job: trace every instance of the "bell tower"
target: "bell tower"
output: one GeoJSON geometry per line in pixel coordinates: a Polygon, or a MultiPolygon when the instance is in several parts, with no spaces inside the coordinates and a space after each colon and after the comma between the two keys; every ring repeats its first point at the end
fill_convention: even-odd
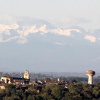
{"type": "Polygon", "coordinates": [[[24,78],[27,79],[29,79],[29,71],[27,69],[24,74],[24,78]]]}

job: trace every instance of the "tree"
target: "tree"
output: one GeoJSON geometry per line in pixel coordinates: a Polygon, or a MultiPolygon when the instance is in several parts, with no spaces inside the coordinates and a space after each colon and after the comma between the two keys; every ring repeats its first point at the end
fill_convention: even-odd
{"type": "Polygon", "coordinates": [[[30,94],[27,99],[28,100],[33,100],[32,96],[30,94]]]}
{"type": "Polygon", "coordinates": [[[63,90],[65,90],[64,86],[56,85],[52,84],[54,85],[50,85],[51,93],[52,96],[53,94],[54,98],[54,99],[61,100],[64,95],[65,95],[65,91],[63,90]]]}
{"type": "Polygon", "coordinates": [[[96,99],[99,99],[100,97],[100,83],[96,83],[93,89],[93,94],[94,94],[96,99]]]}
{"type": "Polygon", "coordinates": [[[6,95],[11,96],[11,94],[15,94],[16,92],[15,86],[11,84],[7,84],[9,85],[6,85],[5,90],[6,95]]]}
{"type": "Polygon", "coordinates": [[[64,100],[74,100],[71,94],[72,93],[67,92],[63,98],[61,99],[64,100]]]}
{"type": "Polygon", "coordinates": [[[83,84],[83,88],[82,92],[84,96],[84,100],[85,99],[93,100],[91,99],[95,97],[94,96],[92,92],[92,87],[91,86],[87,84],[83,84]]]}
{"type": "Polygon", "coordinates": [[[22,100],[16,95],[12,95],[11,97],[6,96],[2,99],[5,100],[22,100]]]}

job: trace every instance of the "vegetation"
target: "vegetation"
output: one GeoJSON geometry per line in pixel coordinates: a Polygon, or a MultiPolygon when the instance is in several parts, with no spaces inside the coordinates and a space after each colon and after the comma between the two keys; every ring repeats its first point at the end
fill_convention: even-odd
{"type": "Polygon", "coordinates": [[[29,86],[24,87],[18,86],[17,87],[11,84],[7,85],[5,89],[6,90],[0,90],[0,100],[100,100],[100,83],[96,83],[92,86],[89,85],[85,83],[70,83],[68,86],[68,88],[66,88],[62,85],[58,85],[52,84],[50,86],[44,87],[46,86],[38,87],[29,86]]]}

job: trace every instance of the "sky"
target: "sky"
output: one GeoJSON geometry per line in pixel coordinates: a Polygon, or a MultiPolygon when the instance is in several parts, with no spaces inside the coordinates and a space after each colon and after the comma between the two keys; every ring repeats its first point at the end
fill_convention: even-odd
{"type": "Polygon", "coordinates": [[[94,29],[98,29],[100,25],[99,23],[100,21],[100,15],[99,11],[100,7],[100,0],[95,0],[97,1],[91,0],[58,0],[25,0],[5,0],[0,0],[0,13],[1,19],[6,19],[10,20],[13,16],[27,16],[42,19],[46,20],[55,25],[60,27],[65,28],[72,25],[76,25],[81,26],[85,28],[93,30],[94,29]]]}
{"type": "Polygon", "coordinates": [[[99,69],[100,62],[99,64],[100,56],[99,52],[100,48],[100,10],[99,12],[100,6],[100,0],[0,0],[0,55],[1,53],[0,61],[1,71],[22,71],[26,69],[29,69],[30,71],[39,72],[66,72],[64,71],[71,72],[78,72],[76,71],[84,72],[89,69],[91,69],[95,70],[99,72],[98,67],[99,69]]]}

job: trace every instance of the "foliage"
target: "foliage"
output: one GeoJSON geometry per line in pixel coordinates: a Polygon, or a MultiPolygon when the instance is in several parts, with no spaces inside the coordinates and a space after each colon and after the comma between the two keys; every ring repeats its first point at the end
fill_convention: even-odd
{"type": "Polygon", "coordinates": [[[65,88],[64,85],[58,85],[52,84],[48,86],[43,86],[39,87],[29,86],[27,90],[27,87],[24,92],[23,89],[24,88],[15,88],[17,87],[11,84],[7,85],[5,89],[6,90],[0,90],[0,100],[99,100],[100,98],[100,83],[96,83],[92,86],[89,85],[85,83],[70,83],[69,85],[68,83],[68,88],[65,88]]]}

